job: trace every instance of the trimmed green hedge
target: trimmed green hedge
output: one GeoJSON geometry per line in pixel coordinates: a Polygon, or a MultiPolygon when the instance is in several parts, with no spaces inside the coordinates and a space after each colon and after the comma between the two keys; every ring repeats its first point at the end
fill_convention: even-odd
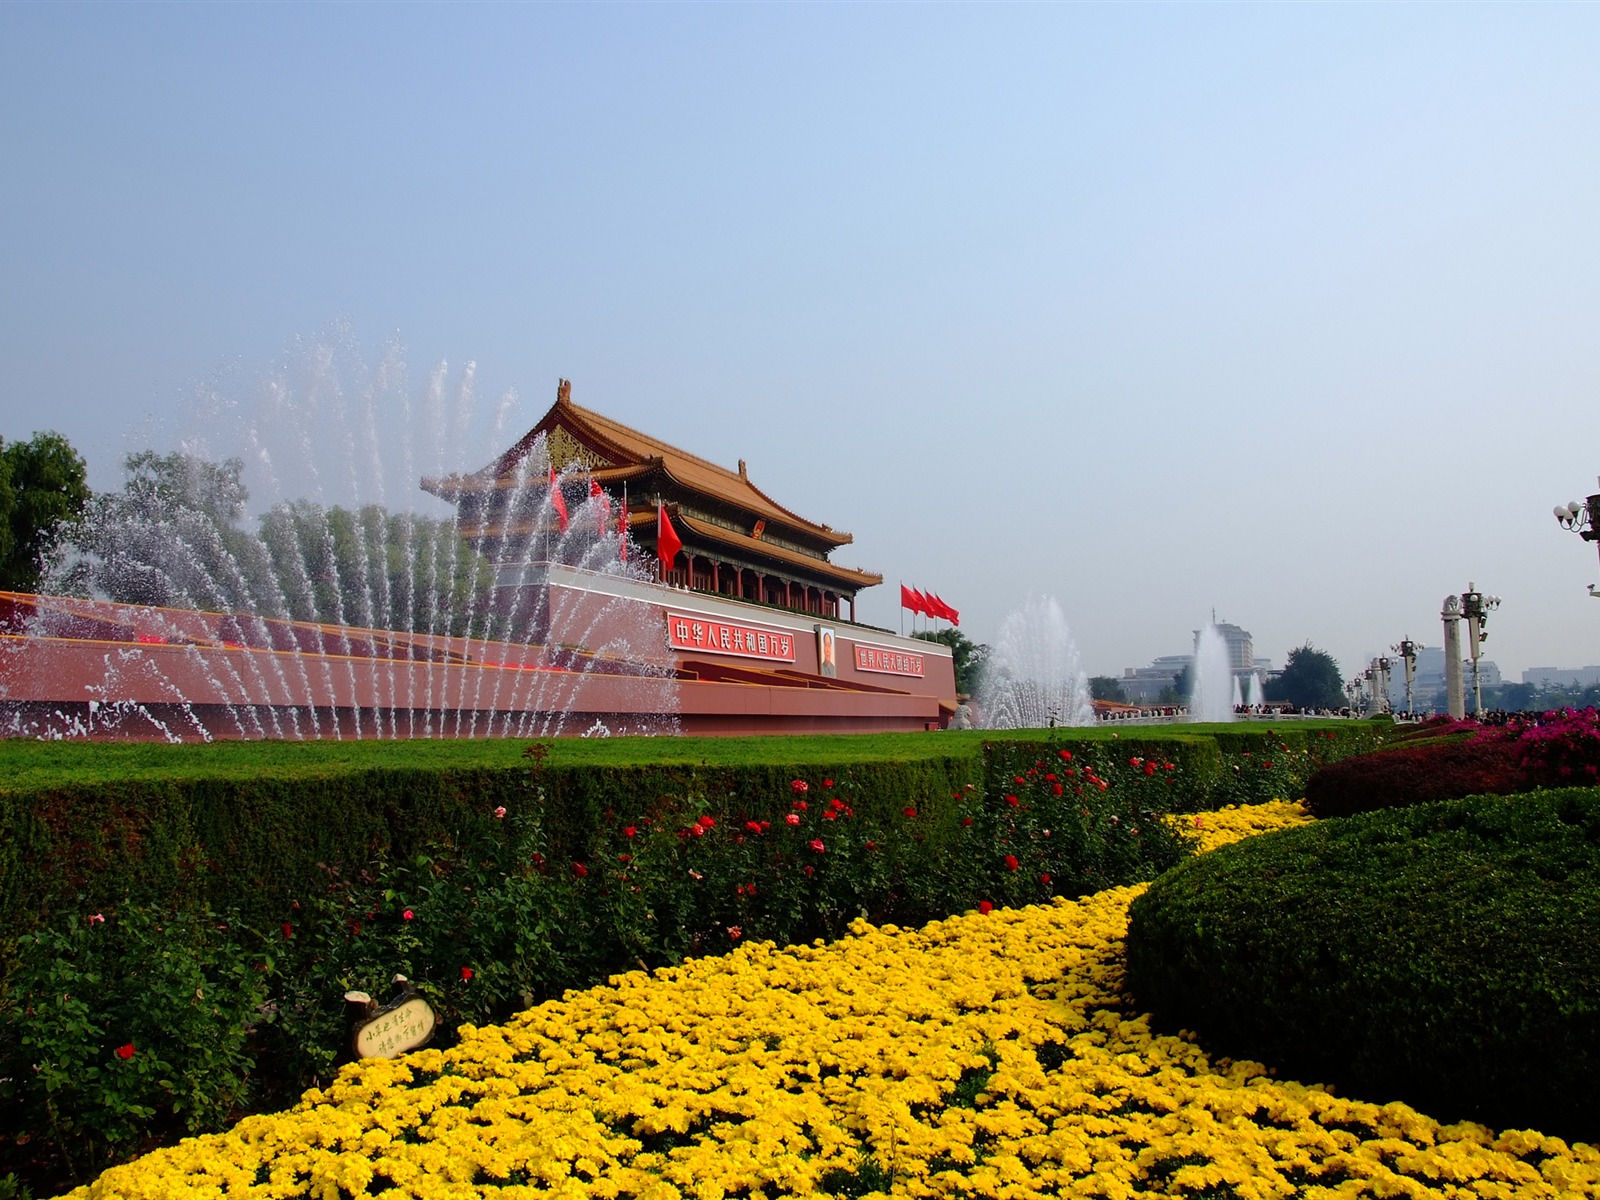
{"type": "MultiPolygon", "coordinates": [[[[228,744],[189,747],[0,741],[0,908],[25,926],[62,903],[100,906],[125,898],[163,903],[187,896],[271,922],[288,901],[321,883],[327,866],[353,871],[381,852],[402,859],[440,842],[486,852],[503,836],[486,814],[521,800],[527,785],[523,740],[228,744]]],[[[938,819],[948,796],[984,781],[984,746],[1037,739],[1044,731],[727,739],[564,739],[551,742],[541,775],[545,796],[541,818],[554,853],[583,859],[609,814],[638,810],[662,797],[704,796],[714,816],[770,815],[794,773],[851,778],[866,812],[894,814],[916,805],[938,819]]],[[[1073,747],[1105,764],[1143,757],[1176,764],[1162,806],[1184,812],[1300,795],[1300,764],[1333,759],[1371,747],[1378,735],[1368,722],[1324,722],[1281,729],[1225,725],[1051,731],[1046,743],[1073,747]],[[1290,747],[1272,760],[1263,753],[1275,745],[1290,747]]]]}
{"type": "Polygon", "coordinates": [[[1163,1028],[1196,1030],[1213,1051],[1263,1061],[1286,1074],[1330,1082],[1372,1101],[1404,1100],[1442,1119],[1471,1118],[1499,1127],[1533,1127],[1574,1140],[1600,1138],[1600,1112],[1592,1100],[1600,1068],[1600,825],[1600,789],[1575,789],[1506,797],[1475,797],[1347,818],[1256,838],[1183,863],[1157,880],[1133,906],[1128,941],[1128,985],[1163,1028]]]}

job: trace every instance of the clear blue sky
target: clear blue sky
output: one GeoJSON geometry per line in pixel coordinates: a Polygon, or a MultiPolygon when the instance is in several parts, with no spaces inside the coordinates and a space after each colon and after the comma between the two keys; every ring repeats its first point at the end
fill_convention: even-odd
{"type": "MultiPolygon", "coordinates": [[[[343,322],[372,364],[398,341],[415,391],[441,361],[453,389],[469,363],[483,413],[515,391],[507,444],[573,379],[576,400],[750,475],[782,504],[856,535],[837,559],[887,576],[861,616],[894,627],[898,579],[941,592],[981,642],[1027,592],[1058,598],[1092,673],[1181,652],[1212,607],[1276,660],[1306,639],[1336,655],[1347,673],[1405,634],[1438,645],[1440,600],[1473,582],[1506,598],[1485,650],[1505,668],[1600,663],[1597,553],[1555,526],[1550,506],[1588,493],[1600,464],[1600,5],[568,5],[32,4],[0,5],[0,436],[58,429],[86,455],[96,487],[116,487],[126,451],[205,433],[198,388],[249,411],[284,348],[343,322]]],[[[420,401],[383,422],[429,447],[420,401]]]]}

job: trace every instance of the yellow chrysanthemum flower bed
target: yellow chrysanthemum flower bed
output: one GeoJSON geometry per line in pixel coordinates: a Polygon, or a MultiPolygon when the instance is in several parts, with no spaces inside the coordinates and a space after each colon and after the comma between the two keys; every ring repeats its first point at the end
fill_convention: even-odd
{"type": "MultiPolygon", "coordinates": [[[[1146,1017],[1123,1010],[1118,991],[1131,886],[1074,901],[954,917],[915,931],[859,924],[839,943],[782,949],[761,943],[648,976],[638,972],[534,1008],[501,1027],[465,1030],[458,1048],[359,1063],[288,1113],[247,1118],[227,1134],[191,1139],[106,1173],[75,1197],[533,1197],[763,1197],[880,1191],[905,1197],[1162,1196],[1315,1197],[1563,1197],[1600,1195],[1600,1151],[1527,1132],[1496,1133],[1474,1124],[1443,1126],[1401,1104],[1378,1105],[1336,1097],[1321,1087],[1273,1079],[1259,1064],[1210,1059],[1193,1041],[1152,1034],[1146,1017]]],[[[1202,814],[1200,830],[1208,846],[1306,819],[1296,804],[1202,814]]]]}

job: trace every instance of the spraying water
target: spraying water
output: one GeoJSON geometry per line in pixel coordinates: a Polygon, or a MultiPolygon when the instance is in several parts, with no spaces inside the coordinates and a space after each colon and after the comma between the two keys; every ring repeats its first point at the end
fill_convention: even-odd
{"type": "Polygon", "coordinates": [[[1093,725],[1094,715],[1086,677],[1064,616],[1055,599],[1030,597],[1005,619],[990,653],[978,691],[981,727],[997,729],[1093,725]]]}
{"type": "Polygon", "coordinates": [[[1238,683],[1233,674],[1227,642],[1214,623],[1199,631],[1192,670],[1189,703],[1189,720],[1197,722],[1228,722],[1234,719],[1234,706],[1237,702],[1238,683]]]}
{"type": "Polygon", "coordinates": [[[590,734],[675,732],[677,692],[660,622],[629,618],[632,605],[572,605],[565,591],[547,586],[549,574],[644,580],[647,572],[612,520],[615,502],[572,457],[554,459],[542,435],[533,442],[509,493],[497,496],[518,536],[514,545],[487,541],[463,511],[421,491],[420,477],[459,478],[479,468],[503,448],[517,398],[507,392],[485,417],[477,403],[472,363],[455,376],[441,363],[414,389],[397,348],[368,365],[345,329],[294,346],[263,378],[214,382],[198,395],[190,418],[194,431],[172,451],[144,450],[130,457],[127,485],[96,503],[75,551],[59,564],[44,590],[144,606],[137,643],[107,653],[105,694],[92,697],[101,724],[118,718],[118,679],[135,678],[166,695],[162,718],[173,740],[208,734],[183,716],[199,691],[230,713],[233,736],[283,738],[439,736],[546,736],[564,733],[576,700],[598,677],[636,689],[627,726],[585,725],[590,734]],[[342,696],[341,705],[267,702],[278,696],[342,696]],[[564,645],[529,647],[544,641],[558,628],[564,645]]]}

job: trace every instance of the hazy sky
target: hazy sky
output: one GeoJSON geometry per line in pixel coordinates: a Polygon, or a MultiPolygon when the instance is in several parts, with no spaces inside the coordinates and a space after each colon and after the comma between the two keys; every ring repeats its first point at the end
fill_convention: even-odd
{"type": "MultiPolygon", "coordinates": [[[[1473,582],[1504,597],[1485,649],[1513,679],[1526,666],[1600,663],[1597,551],[1557,528],[1550,506],[1593,491],[1600,455],[1600,5],[1575,5],[71,4],[0,5],[0,436],[58,429],[88,458],[95,487],[115,487],[129,449],[170,449],[225,408],[251,409],[276,364],[337,333],[372,366],[401,356],[412,393],[437,370],[452,398],[471,382],[478,466],[541,416],[565,376],[577,401],[730,467],[746,458],[753,480],[782,504],[856,536],[835,560],[884,573],[887,585],[862,596],[861,618],[896,627],[899,580],[941,592],[980,642],[1027,593],[1057,597],[1093,674],[1188,650],[1191,630],[1215,608],[1276,661],[1305,640],[1335,654],[1347,674],[1403,635],[1437,646],[1441,599],[1473,582]]],[[[379,415],[422,449],[438,440],[421,399],[379,415]]]]}

